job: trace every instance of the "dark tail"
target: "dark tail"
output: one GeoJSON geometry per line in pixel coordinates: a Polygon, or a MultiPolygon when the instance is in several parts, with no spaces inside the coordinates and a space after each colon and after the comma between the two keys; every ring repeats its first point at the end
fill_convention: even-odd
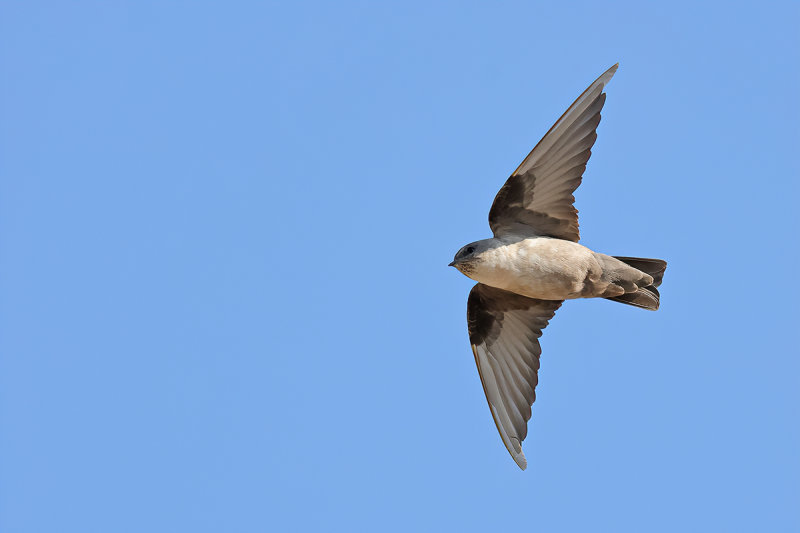
{"type": "Polygon", "coordinates": [[[650,310],[655,310],[659,309],[660,297],[657,287],[661,284],[667,264],[665,261],[657,259],[638,258],[614,256],[615,258],[640,271],[650,275],[653,279],[653,283],[645,287],[641,287],[636,291],[607,299],[650,310]]]}

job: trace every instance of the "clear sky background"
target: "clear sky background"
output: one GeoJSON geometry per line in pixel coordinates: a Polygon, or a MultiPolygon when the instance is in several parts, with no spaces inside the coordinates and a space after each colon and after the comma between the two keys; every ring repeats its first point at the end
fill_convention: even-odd
{"type": "Polygon", "coordinates": [[[800,382],[798,254],[800,8],[795,2],[513,3],[19,2],[0,3],[0,532],[531,531],[772,531],[800,531],[800,382]],[[504,449],[485,402],[467,337],[465,311],[471,281],[446,265],[462,244],[490,236],[486,217],[495,193],[540,137],[593,79],[618,60],[594,151],[577,198],[584,244],[602,252],[668,259],[660,311],[652,313],[603,300],[566,302],[544,334],[540,386],[525,447],[530,467],[521,473],[504,449]]]}

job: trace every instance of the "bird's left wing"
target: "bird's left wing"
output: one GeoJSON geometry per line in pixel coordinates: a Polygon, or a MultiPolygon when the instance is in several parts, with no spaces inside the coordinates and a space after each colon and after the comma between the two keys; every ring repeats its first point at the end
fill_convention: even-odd
{"type": "Polygon", "coordinates": [[[535,399],[535,388],[538,382],[539,359],[541,350],[538,339],[562,302],[532,299],[479,283],[473,287],[469,295],[467,316],[470,341],[486,397],[497,428],[506,447],[520,468],[524,470],[527,464],[521,445],[527,434],[527,423],[531,416],[531,407],[535,399]]]}
{"type": "Polygon", "coordinates": [[[614,65],[591,84],[573,103],[544,136],[506,182],[497,195],[490,210],[489,223],[494,235],[514,234],[548,236],[577,242],[579,238],[578,218],[573,193],[580,184],[597,135],[596,130],[601,118],[600,114],[605,101],[604,88],[616,71],[618,65],[614,65]]]}

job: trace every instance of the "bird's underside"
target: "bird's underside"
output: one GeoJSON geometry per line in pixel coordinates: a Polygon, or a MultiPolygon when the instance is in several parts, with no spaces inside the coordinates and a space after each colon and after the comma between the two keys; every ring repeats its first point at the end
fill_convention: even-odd
{"type": "Polygon", "coordinates": [[[551,300],[562,300],[580,298],[607,298],[635,292],[654,283],[653,277],[611,256],[595,252],[575,242],[547,237],[529,237],[531,238],[485,239],[485,249],[466,274],[470,278],[487,285],[532,298],[551,300]]]}
{"type": "Polygon", "coordinates": [[[463,246],[451,265],[478,282],[469,294],[467,316],[470,341],[483,388],[496,426],[507,449],[522,470],[528,465],[522,448],[535,396],[541,350],[538,338],[564,300],[572,298],[601,297],[652,310],[659,307],[658,289],[667,264],[662,260],[611,256],[594,252],[578,244],[579,236],[577,211],[573,206],[575,190],[579,185],[593,146],[605,97],[603,89],[618,68],[614,65],[587,88],[559,119],[514,172],[498,193],[490,210],[489,223],[495,237],[463,246]]]}

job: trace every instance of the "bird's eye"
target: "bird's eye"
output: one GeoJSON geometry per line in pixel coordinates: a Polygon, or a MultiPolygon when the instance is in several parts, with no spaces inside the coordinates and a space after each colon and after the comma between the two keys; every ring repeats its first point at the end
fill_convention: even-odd
{"type": "Polygon", "coordinates": [[[475,248],[472,246],[470,246],[466,248],[465,251],[466,254],[470,254],[474,252],[475,248]]]}

